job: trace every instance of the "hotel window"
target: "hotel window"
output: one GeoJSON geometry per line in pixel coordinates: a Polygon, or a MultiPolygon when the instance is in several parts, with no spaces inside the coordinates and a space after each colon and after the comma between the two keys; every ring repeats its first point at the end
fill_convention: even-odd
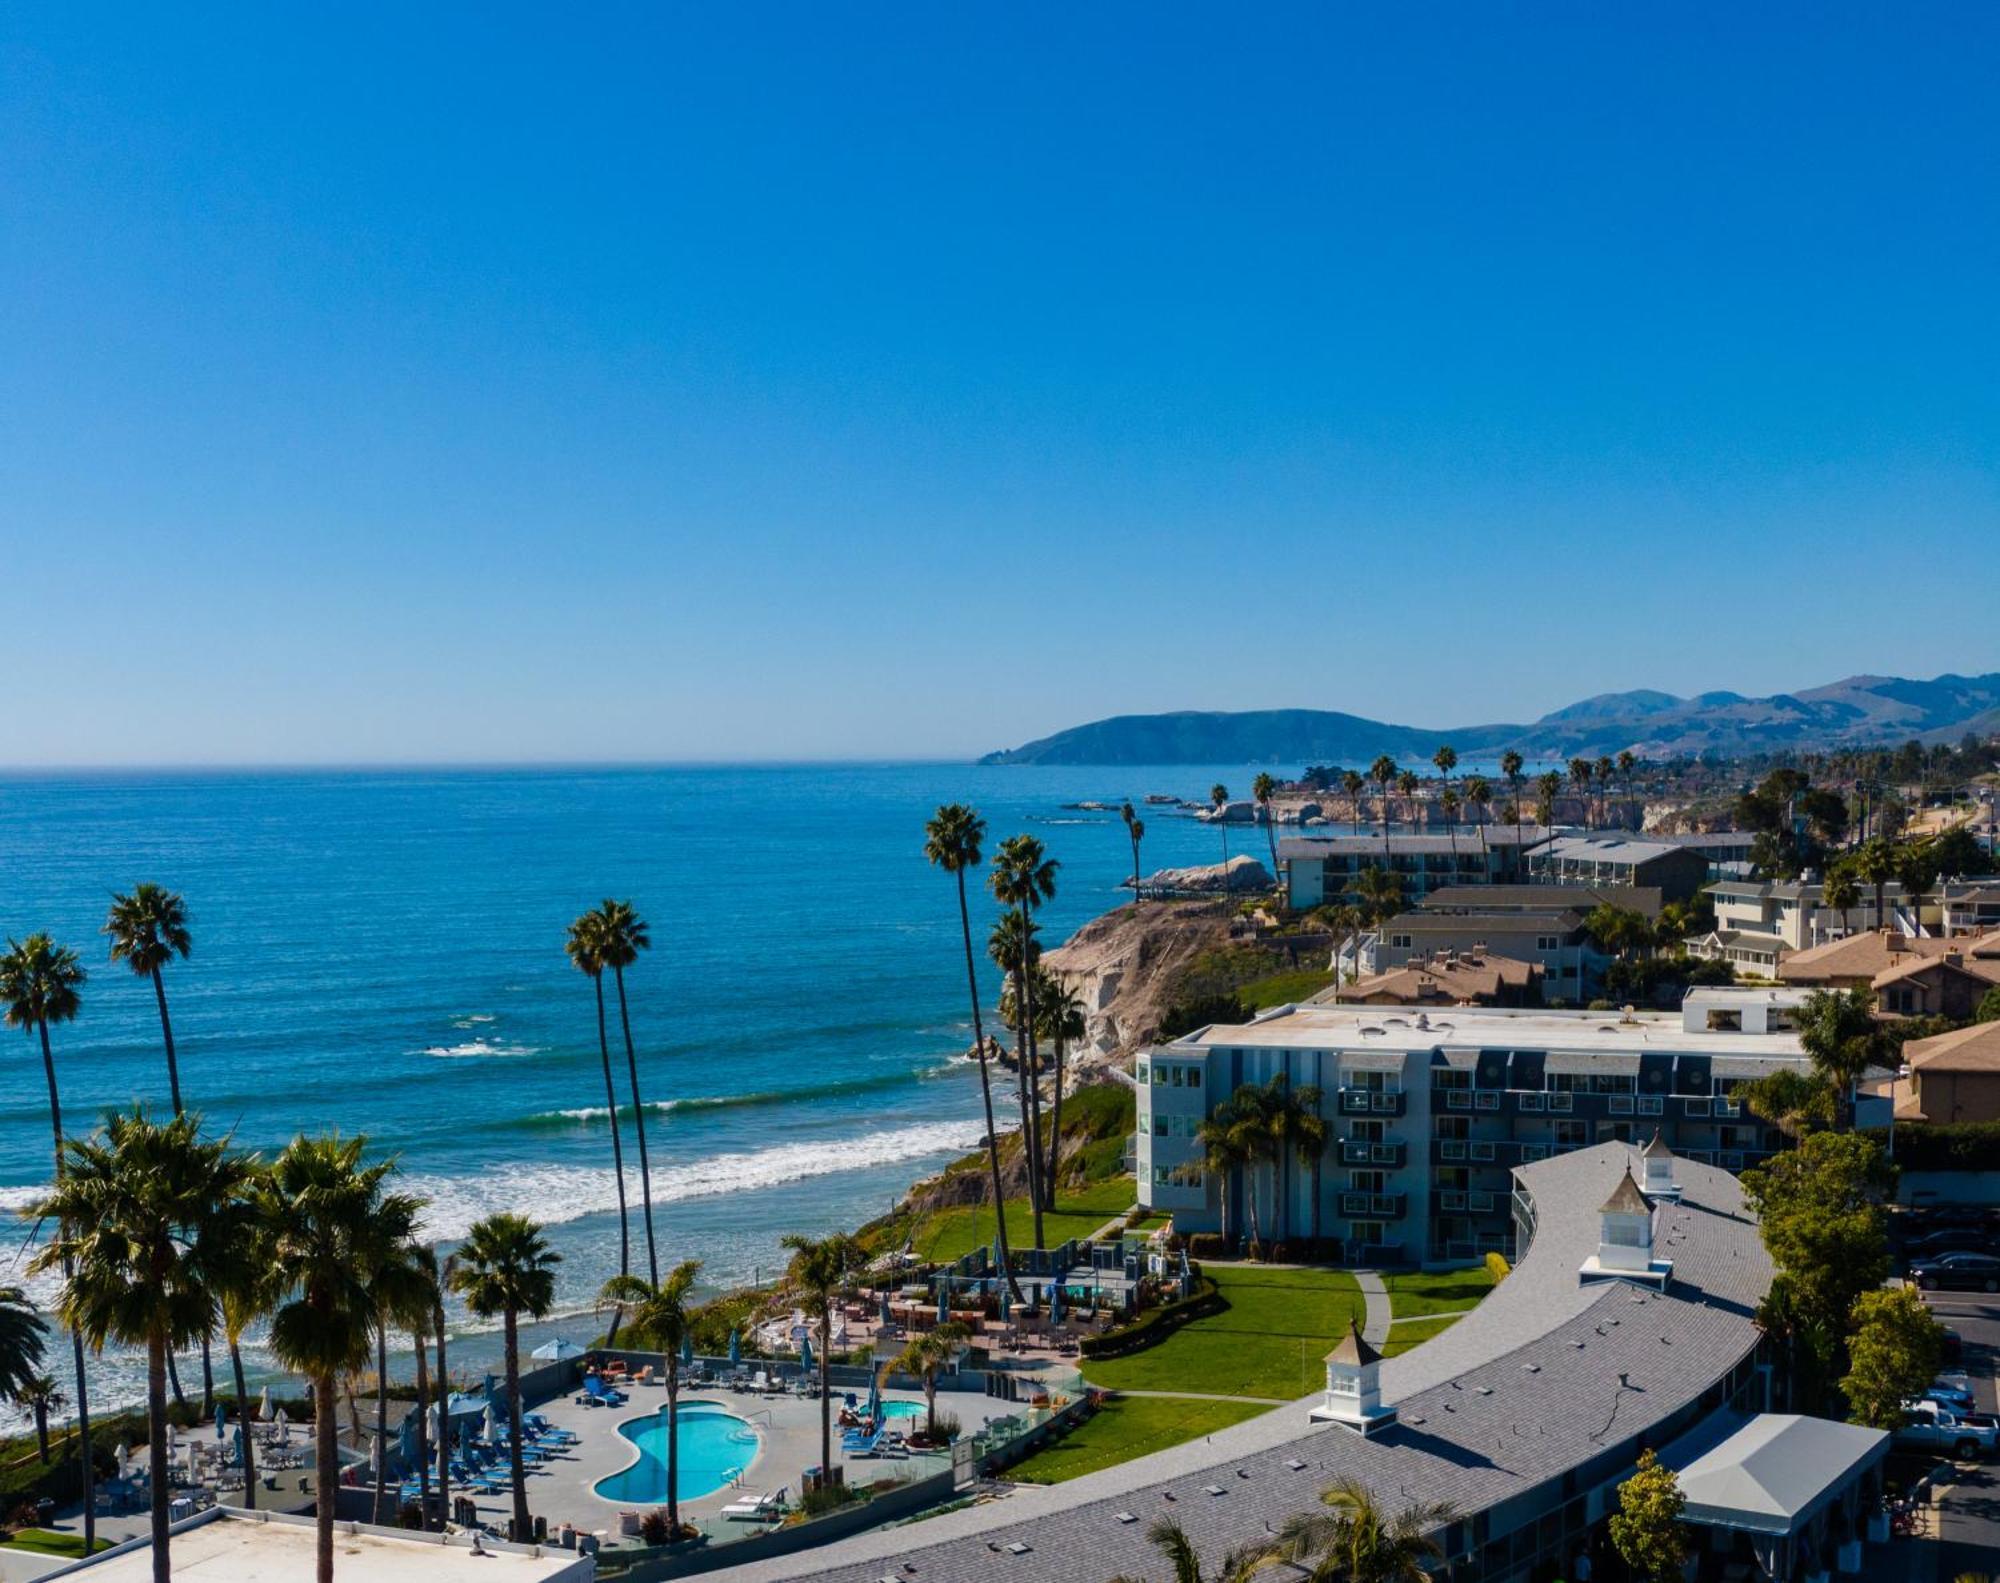
{"type": "Polygon", "coordinates": [[[1187,1067],[1186,1078],[1186,1086],[1191,1089],[1198,1089],[1202,1087],[1202,1069],[1197,1066],[1187,1067]]]}
{"type": "Polygon", "coordinates": [[[1560,1147],[1572,1148],[1585,1146],[1589,1141],[1587,1122],[1569,1120],[1556,1122],[1554,1128],[1555,1143],[1560,1147]]]}
{"type": "Polygon", "coordinates": [[[1155,1063],[1152,1072],[1152,1081],[1154,1086],[1165,1086],[1169,1081],[1169,1068],[1163,1063],[1155,1063]]]}
{"type": "Polygon", "coordinates": [[[1537,936],[1536,949],[1542,952],[1551,952],[1561,949],[1561,940],[1559,936],[1553,935],[1537,936]]]}
{"type": "Polygon", "coordinates": [[[1465,1090],[1471,1087],[1472,1072],[1468,1069],[1458,1068],[1444,1068],[1436,1071],[1433,1076],[1434,1088],[1441,1090],[1465,1090]]]}
{"type": "Polygon", "coordinates": [[[1444,1140],[1463,1140],[1469,1137],[1469,1117],[1462,1116],[1435,1116],[1433,1119],[1435,1131],[1434,1136],[1444,1140]]]}
{"type": "Polygon", "coordinates": [[[1163,1115],[1155,1116],[1154,1129],[1154,1136],[1159,1137],[1168,1137],[1170,1133],[1169,1117],[1163,1115]]]}
{"type": "Polygon", "coordinates": [[[1597,1094],[1633,1094],[1636,1090],[1636,1080],[1633,1074],[1594,1074],[1591,1078],[1591,1092],[1597,1094]]]}
{"type": "Polygon", "coordinates": [[[1393,949],[1412,949],[1412,935],[1404,933],[1402,934],[1392,934],[1389,938],[1389,946],[1393,949]]]}
{"type": "Polygon", "coordinates": [[[1138,1083],[1143,1085],[1150,1082],[1150,1065],[1146,1060],[1142,1060],[1137,1063],[1135,1076],[1138,1083]]]}

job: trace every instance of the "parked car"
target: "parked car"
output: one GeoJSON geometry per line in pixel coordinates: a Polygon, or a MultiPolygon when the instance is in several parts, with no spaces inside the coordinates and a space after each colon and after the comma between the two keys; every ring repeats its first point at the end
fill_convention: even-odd
{"type": "Polygon", "coordinates": [[[1989,1292],[2000,1291],[2000,1258],[1988,1253],[1960,1251],[1912,1262],[1907,1274],[1912,1283],[1923,1290],[1979,1290],[1989,1292]]]}
{"type": "Polygon", "coordinates": [[[1991,1453],[2000,1442],[2000,1425],[1972,1422],[1928,1401],[1905,1403],[1908,1421],[1894,1432],[1894,1443],[1908,1448],[1928,1450],[1948,1455],[1960,1460],[1973,1460],[1991,1453]]]}
{"type": "Polygon", "coordinates": [[[1996,1247],[1995,1239],[1989,1231],[1979,1228],[1952,1228],[1926,1234],[1910,1244],[1909,1253],[1913,1260],[1930,1258],[1953,1252],[1970,1252],[1993,1253],[1996,1247]]]}
{"type": "Polygon", "coordinates": [[[1976,1409],[1974,1398],[1963,1376],[1955,1377],[1940,1377],[1926,1390],[1924,1399],[1935,1403],[1958,1416],[1965,1417],[1973,1415],[1976,1409]]]}

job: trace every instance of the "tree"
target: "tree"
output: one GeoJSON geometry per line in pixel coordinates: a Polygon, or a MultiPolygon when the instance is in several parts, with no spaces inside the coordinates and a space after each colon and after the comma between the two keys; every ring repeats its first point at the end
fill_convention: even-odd
{"type": "Polygon", "coordinates": [[[1523,756],[1517,751],[1510,749],[1502,754],[1500,761],[1500,769],[1509,786],[1514,815],[1516,838],[1515,860],[1518,865],[1522,857],[1520,849],[1521,836],[1522,774],[1524,763],[1523,756]]]}
{"type": "MultiPolygon", "coordinates": [[[[1320,1113],[1323,1096],[1320,1086],[1309,1084],[1292,1091],[1282,1074],[1275,1080],[1279,1088],[1279,1101],[1272,1119],[1272,1130],[1277,1150],[1290,1152],[1301,1169],[1312,1173],[1313,1181],[1311,1234],[1316,1243],[1320,1237],[1320,1195],[1318,1189],[1320,1162],[1331,1132],[1328,1122],[1320,1113]]],[[[1287,1235],[1291,1227],[1286,1222],[1278,1227],[1279,1236],[1287,1235]]]]}
{"type": "Polygon", "coordinates": [[[1877,1054],[1879,1028],[1872,1014],[1872,994],[1865,989],[1812,991],[1796,1014],[1795,1021],[1802,1048],[1811,1060],[1815,1073],[1831,1087],[1837,1099],[1835,1125],[1844,1127],[1852,1124],[1853,1089],[1877,1054]]]}
{"type": "MultiPolygon", "coordinates": [[[[151,882],[138,884],[130,894],[114,895],[102,933],[110,938],[110,961],[126,963],[135,975],[149,980],[154,990],[163,1040],[173,1114],[184,1113],[174,1037],[161,969],[176,957],[186,959],[192,950],[184,897],[151,882]]],[[[203,1384],[202,1415],[212,1415],[214,1403],[213,1369],[207,1333],[200,1338],[203,1384]]],[[[169,1354],[169,1380],[177,1400],[184,1400],[169,1354]]]]}
{"type": "Polygon", "coordinates": [[[1140,843],[1144,833],[1143,821],[1138,818],[1133,805],[1128,801],[1121,805],[1121,819],[1126,829],[1131,850],[1133,903],[1135,909],[1139,904],[1141,888],[1140,843]]]}
{"type": "MultiPolygon", "coordinates": [[[[619,1275],[630,1275],[629,1220],[622,1163],[622,1145],[618,1103],[610,1060],[602,976],[606,966],[600,914],[587,911],[569,926],[565,947],[566,955],[574,967],[592,980],[596,1001],[597,1026],[611,1140],[619,1218],[619,1275]]],[[[615,1342],[619,1326],[619,1313],[615,1310],[607,1340],[615,1342]]]]}
{"type": "Polygon", "coordinates": [[[533,1533],[526,1495],[520,1381],[519,1319],[523,1316],[543,1318],[554,1304],[556,1269],[563,1257],[548,1246],[538,1223],[515,1213],[495,1213],[473,1224],[460,1250],[451,1282],[475,1315],[502,1318],[509,1429],[508,1445],[513,1493],[513,1537],[525,1543],[533,1533]]]}
{"type": "MultiPolygon", "coordinates": [[[[419,1482],[419,1502],[423,1527],[428,1530],[432,1471],[430,1457],[428,1404],[433,1400],[427,1342],[435,1327],[440,1348],[444,1345],[441,1314],[444,1287],[434,1246],[414,1241],[404,1249],[402,1277],[389,1295],[393,1310],[391,1317],[410,1334],[415,1361],[416,1415],[415,1451],[419,1482]]],[[[446,1393],[442,1380],[435,1398],[441,1441],[448,1443],[446,1393]]],[[[448,1518],[448,1497],[439,1504],[448,1518]]]]}
{"type": "MultiPolygon", "coordinates": [[[[73,1021],[81,1008],[81,988],[88,978],[74,951],[56,944],[47,933],[38,932],[17,943],[10,938],[7,951],[0,959],[0,1005],[4,1005],[4,1023],[38,1038],[45,1071],[54,1144],[54,1171],[59,1182],[64,1167],[65,1141],[50,1026],[73,1021]]],[[[95,1543],[95,1498],[87,1383],[82,1332],[71,1325],[83,1506],[84,1554],[91,1554],[95,1543]]]]}
{"type": "Polygon", "coordinates": [[[1537,777],[1537,821],[1545,830],[1553,828],[1556,812],[1556,801],[1562,786],[1562,778],[1556,771],[1548,771],[1537,777]]]}
{"type": "Polygon", "coordinates": [[[1593,770],[1595,782],[1599,789],[1599,824],[1608,826],[1610,822],[1610,803],[1611,781],[1615,767],[1613,759],[1607,755],[1601,755],[1594,761],[1593,770]]]}
{"type": "MultiPolygon", "coordinates": [[[[1005,839],[992,863],[989,886],[1002,905],[1016,908],[1031,927],[1035,908],[1054,899],[1059,863],[1047,857],[1043,844],[1033,836],[1021,835],[1005,839]]],[[[1041,1241],[1040,1210],[1052,1207],[1052,1188],[1039,1180],[1038,1164],[1041,1134],[1039,1072],[1033,974],[1023,977],[1027,997],[1024,1009],[1025,1060],[1021,1070],[1028,1087],[1029,1129],[1026,1140],[1030,1153],[1030,1190],[1037,1208],[1036,1229],[1038,1247],[1041,1241]]]]}
{"type": "Polygon", "coordinates": [[[23,1289],[17,1286],[0,1286],[0,1400],[34,1410],[42,1461],[47,1462],[46,1404],[56,1393],[55,1382],[40,1372],[45,1353],[46,1325],[23,1289]]]}
{"type": "Polygon", "coordinates": [[[456,1253],[438,1260],[435,1245],[429,1250],[430,1264],[437,1274],[432,1319],[432,1332],[436,1339],[436,1402],[440,1434],[435,1454],[440,1508],[448,1522],[450,1510],[450,1464],[451,1438],[448,1425],[448,1406],[450,1393],[445,1304],[445,1294],[452,1289],[458,1262],[456,1253]]]}
{"type": "Polygon", "coordinates": [[[1346,943],[1366,927],[1366,920],[1360,909],[1349,903],[1335,903],[1315,909],[1314,916],[1333,937],[1333,947],[1330,956],[1334,966],[1336,992],[1340,983],[1339,963],[1346,943]]]}
{"type": "MultiPolygon", "coordinates": [[[[925,856],[930,863],[954,877],[959,907],[966,971],[985,1122],[987,1150],[996,1217],[996,1247],[1014,1298],[1020,1300],[1020,1289],[1010,1266],[998,1137],[992,1100],[988,1047],[983,1033],[981,1003],[969,919],[966,873],[980,867],[986,827],[976,810],[965,804],[942,804],[926,824],[925,856]]],[[[1126,806],[1134,853],[1135,905],[1137,897],[1139,826],[1126,806]]]]}
{"type": "Polygon", "coordinates": [[[631,1329],[663,1353],[668,1407],[667,1503],[669,1528],[677,1539],[681,1531],[678,1504],[678,1457],[677,1434],[680,1381],[680,1350],[689,1333],[692,1321],[691,1295],[701,1267],[699,1260],[688,1260],[673,1268],[665,1281],[651,1287],[631,1277],[613,1277],[602,1294],[605,1300],[632,1303],[631,1329]]]}
{"type": "Polygon", "coordinates": [[[1854,1423],[1892,1431],[1904,1423],[1903,1403],[1923,1395],[1940,1368],[1943,1331],[1919,1292],[1907,1287],[1862,1292],[1855,1305],[1848,1347],[1849,1371],[1840,1383],[1854,1423]]]}
{"type": "Polygon", "coordinates": [[[1937,881],[1939,869],[1928,844],[1912,842],[1899,849],[1896,861],[1896,876],[1904,890],[1913,926],[1920,935],[1923,931],[1922,913],[1925,896],[1937,881]]]}
{"type": "Polygon", "coordinates": [[[623,973],[650,944],[649,928],[630,903],[606,898],[596,911],[595,942],[601,963],[613,973],[626,1052],[641,1175],[643,1223],[646,1237],[649,1279],[657,1286],[659,1274],[650,1185],[650,1170],[645,1121],[645,1106],[641,1091],[623,973]]]}
{"type": "Polygon", "coordinates": [[[1484,776],[1472,776],[1465,783],[1465,802],[1472,809],[1474,819],[1479,831],[1483,872],[1490,876],[1491,865],[1486,826],[1489,821],[1493,792],[1490,782],[1484,776]]]}
{"type": "Polygon", "coordinates": [[[1389,788],[1398,778],[1399,771],[1394,759],[1383,753],[1374,759],[1369,770],[1369,778],[1375,783],[1383,824],[1383,850],[1385,867],[1390,861],[1389,829],[1391,818],[1389,804],[1389,788]]]}
{"type": "MultiPolygon", "coordinates": [[[[375,1299],[376,1405],[378,1433],[386,1438],[388,1419],[388,1379],[387,1346],[390,1327],[409,1328],[414,1317],[419,1325],[427,1323],[430,1299],[420,1258],[429,1251],[412,1240],[384,1241],[369,1273],[369,1284],[375,1299]]],[[[388,1459],[385,1438],[376,1459],[373,1509],[375,1522],[386,1521],[393,1509],[387,1506],[388,1459]]],[[[418,1417],[421,1424],[425,1377],[421,1339],[417,1346],[418,1417]]]]}
{"type": "Polygon", "coordinates": [[[1644,821],[1634,796],[1633,778],[1637,762],[1635,754],[1629,749],[1619,751],[1616,762],[1618,771],[1624,779],[1627,805],[1627,816],[1632,822],[1634,828],[1643,828],[1644,821]]]}
{"type": "Polygon", "coordinates": [[[1629,959],[1655,948],[1657,941],[1656,929],[1643,913],[1600,901],[1587,915],[1583,924],[1584,932],[1601,953],[1629,959]]]}
{"type": "Polygon", "coordinates": [[[816,1239],[799,1234],[786,1234],[780,1242],[794,1253],[788,1268],[789,1279],[807,1300],[806,1307],[815,1319],[818,1339],[819,1393],[821,1405],[822,1469],[833,1468],[831,1436],[831,1394],[828,1388],[828,1370],[832,1344],[832,1312],[853,1274],[866,1263],[866,1252],[855,1239],[842,1232],[816,1239]]]}
{"type": "Polygon", "coordinates": [[[1640,1583],[1679,1583],[1690,1550],[1690,1539],[1682,1516],[1686,1503],[1673,1471],[1659,1463],[1653,1449],[1642,1451],[1635,1473],[1617,1487],[1619,1510],[1610,1517],[1608,1527],[1614,1549],[1640,1583]]]}
{"type": "Polygon", "coordinates": [[[1342,773],[1341,785],[1349,800],[1352,833],[1358,835],[1361,816],[1361,799],[1365,781],[1361,773],[1350,768],[1342,773]]]}
{"type": "Polygon", "coordinates": [[[1405,902],[1403,877],[1391,869],[1370,866],[1355,876],[1353,893],[1359,910],[1369,926],[1378,928],[1402,912],[1405,902]]]}
{"type": "Polygon", "coordinates": [[[1275,882],[1279,873],[1278,856],[1276,848],[1275,828],[1276,822],[1273,803],[1277,782],[1268,772],[1260,772],[1253,781],[1253,795],[1261,810],[1266,829],[1271,861],[1271,873],[1275,882]]]}
{"type": "Polygon", "coordinates": [[[27,1380],[11,1400],[29,1411],[33,1419],[37,1439],[39,1460],[45,1465],[50,1461],[49,1438],[49,1417],[67,1402],[54,1376],[40,1373],[27,1380]]]}
{"type": "Polygon", "coordinates": [[[1894,848],[1884,839],[1876,837],[1863,844],[1854,857],[1854,872],[1861,882],[1873,887],[1875,899],[1875,927],[1879,930],[1885,926],[1884,893],[1887,882],[1896,877],[1897,862],[1894,848]]]}
{"type": "Polygon", "coordinates": [[[1226,815],[1228,792],[1226,786],[1217,782],[1211,787],[1209,796],[1215,822],[1219,829],[1221,841],[1223,886],[1226,897],[1231,888],[1229,869],[1228,836],[1228,821],[1226,815]]]}
{"type": "Polygon", "coordinates": [[[1052,1108],[1045,1175],[1052,1209],[1059,1182],[1062,1110],[1066,1073],[1066,1056],[1069,1045],[1086,1037],[1088,1026],[1082,999],[1059,974],[1043,973],[1038,987],[1041,1033],[1053,1044],[1055,1055],[1052,1077],[1052,1108]]]}
{"type": "Polygon", "coordinates": [[[2000,985],[1996,985],[1984,993],[1975,1010],[1974,1021],[1982,1023],[2000,1021],[2000,985]]]}
{"type": "Polygon", "coordinates": [[[209,1332],[219,1318],[218,1292],[240,1283],[252,1248],[246,1192],[257,1174],[254,1164],[222,1141],[202,1139],[198,1116],[184,1114],[155,1124],[137,1107],[132,1113],[111,1115],[98,1135],[68,1142],[65,1168],[31,1212],[59,1228],[30,1266],[37,1273],[60,1268],[65,1276],[56,1311],[100,1353],[108,1340],[145,1349],[151,1510],[151,1558],[154,1583],[169,1581],[171,1488],[167,1415],[166,1358],[209,1332]]]}
{"type": "Polygon", "coordinates": [[[1396,784],[1399,795],[1403,798],[1406,821],[1415,826],[1418,822],[1417,795],[1423,783],[1414,771],[1405,769],[1398,772],[1396,784]]]}
{"type": "Polygon", "coordinates": [[[1457,855],[1455,835],[1455,816],[1462,802],[1452,787],[1451,776],[1459,758],[1450,744],[1443,744],[1433,753],[1432,762],[1438,771],[1443,788],[1441,802],[1445,817],[1455,884],[1457,877],[1457,855]]]}
{"type": "Polygon", "coordinates": [[[1861,902],[1860,885],[1851,865],[1842,862],[1829,868],[1822,885],[1821,905],[1840,913],[1843,933],[1852,933],[1850,911],[1861,902]]]}
{"type": "Polygon", "coordinates": [[[927,1417],[926,1437],[935,1443],[938,1436],[936,1403],[938,1375],[954,1362],[962,1345],[970,1336],[969,1327],[953,1320],[913,1336],[896,1358],[892,1366],[895,1370],[918,1378],[925,1397],[927,1417]]]}
{"type": "Polygon", "coordinates": [[[1993,860],[1965,824],[1956,824],[1939,834],[1931,843],[1931,854],[1940,875],[1961,878],[1987,875],[1993,873],[1993,860]]]}
{"type": "MultiPolygon", "coordinates": [[[[1181,1525],[1172,1519],[1160,1518],[1148,1529],[1147,1538],[1162,1554],[1171,1568],[1173,1583],[1246,1583],[1268,1564],[1271,1552],[1270,1544],[1249,1545],[1229,1552],[1212,1580],[1205,1576],[1198,1551],[1181,1525]]],[[[1144,1583],[1121,1574],[1109,1583],[1144,1583]]]]}
{"type": "Polygon", "coordinates": [[[1571,785],[1581,801],[1584,815],[1584,828],[1589,829],[1592,825],[1589,791],[1593,773],[1592,760],[1576,756],[1569,761],[1568,768],[1571,785]]]}
{"type": "MultiPolygon", "coordinates": [[[[1230,1182],[1232,1174],[1253,1160],[1253,1151],[1249,1133],[1242,1125],[1232,1097],[1224,1101],[1197,1126],[1196,1141],[1202,1152],[1202,1169],[1217,1180],[1219,1192],[1220,1230],[1226,1246],[1232,1241],[1230,1182]]],[[[1255,1236],[1253,1206],[1253,1242],[1255,1236]]]]}
{"type": "Polygon", "coordinates": [[[297,1137],[279,1156],[262,1181],[259,1206],[269,1240],[270,1349],[280,1365],[309,1378],[314,1402],[315,1459],[321,1496],[316,1502],[317,1583],[332,1583],[334,1512],[339,1463],[335,1397],[337,1378],[368,1363],[377,1302],[368,1281],[385,1248],[410,1237],[422,1200],[388,1187],[395,1167],[389,1160],[363,1163],[364,1139],[329,1135],[297,1137]]]}
{"type": "Polygon", "coordinates": [[[1003,972],[1004,982],[999,1010],[1002,1021],[1014,1032],[1020,1128],[1035,1247],[1042,1245],[1042,1199],[1038,1190],[1039,1144],[1031,1120],[1029,1097],[1038,1082],[1027,1025],[1032,996],[1031,981],[1039,971],[1040,948],[1037,928],[1022,909],[1009,909],[999,916],[988,937],[988,955],[1003,972]]]}
{"type": "Polygon", "coordinates": [[[1432,1568],[1445,1559],[1443,1547],[1431,1536],[1456,1520],[1456,1512],[1445,1504],[1417,1503],[1390,1513],[1363,1484],[1345,1479],[1321,1492],[1325,1511],[1298,1513],[1280,1527],[1275,1553],[1280,1558],[1305,1568],[1309,1583],[1429,1583],[1432,1568]]]}

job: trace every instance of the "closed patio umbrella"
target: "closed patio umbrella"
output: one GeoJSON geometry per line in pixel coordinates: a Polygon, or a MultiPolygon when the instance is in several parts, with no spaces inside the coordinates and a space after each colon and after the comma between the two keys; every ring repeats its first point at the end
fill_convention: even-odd
{"type": "Polygon", "coordinates": [[[742,1360],[740,1331],[733,1327],[729,1334],[728,1345],[728,1358],[732,1367],[740,1366],[742,1360]]]}
{"type": "Polygon", "coordinates": [[[1052,1325],[1060,1325],[1063,1321],[1063,1286],[1059,1283],[1052,1283],[1049,1289],[1050,1305],[1049,1319],[1052,1325]]]}
{"type": "Polygon", "coordinates": [[[800,1365],[803,1370],[810,1371],[814,1366],[814,1355],[809,1335],[801,1338],[799,1350],[800,1365]]]}
{"type": "Polygon", "coordinates": [[[1003,1282],[999,1287],[997,1296],[998,1310],[998,1316],[1003,1322],[1010,1318],[1011,1303],[1007,1285],[1003,1282]]]}
{"type": "Polygon", "coordinates": [[[268,1421],[271,1416],[272,1408],[270,1387],[266,1383],[261,1392],[257,1412],[259,1419],[268,1421]]]}
{"type": "Polygon", "coordinates": [[[216,1408],[214,1423],[215,1437],[218,1442],[224,1440],[227,1416],[226,1407],[218,1401],[216,1408]]]}
{"type": "Polygon", "coordinates": [[[680,1360],[683,1366],[691,1366],[694,1361],[694,1352],[691,1335],[684,1333],[680,1347],[680,1360]]]}
{"type": "Polygon", "coordinates": [[[483,1436],[486,1440],[491,1441],[497,1438],[497,1416],[493,1405],[489,1402],[484,1410],[482,1432],[483,1436]]]}
{"type": "Polygon", "coordinates": [[[879,1322],[881,1326],[887,1327],[893,1324],[893,1317],[891,1309],[891,1297],[886,1289],[880,1293],[880,1305],[879,1322]]]}
{"type": "Polygon", "coordinates": [[[940,1278],[937,1317],[939,1323],[946,1323],[949,1319],[949,1280],[940,1278]]]}

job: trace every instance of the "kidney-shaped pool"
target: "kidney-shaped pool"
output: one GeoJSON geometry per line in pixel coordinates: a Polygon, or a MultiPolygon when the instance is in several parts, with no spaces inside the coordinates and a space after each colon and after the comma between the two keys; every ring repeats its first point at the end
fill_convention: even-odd
{"type": "MultiPolygon", "coordinates": [[[[681,1403],[678,1416],[678,1495],[687,1501],[715,1492],[751,1466],[760,1450],[760,1435],[749,1423],[713,1402],[691,1401],[681,1403]]],[[[658,1504],[666,1501],[668,1428],[668,1413],[664,1407],[655,1414],[621,1423],[619,1433],[635,1445],[638,1455],[631,1465],[598,1481],[593,1490],[599,1497],[619,1503],[658,1504]]]]}

